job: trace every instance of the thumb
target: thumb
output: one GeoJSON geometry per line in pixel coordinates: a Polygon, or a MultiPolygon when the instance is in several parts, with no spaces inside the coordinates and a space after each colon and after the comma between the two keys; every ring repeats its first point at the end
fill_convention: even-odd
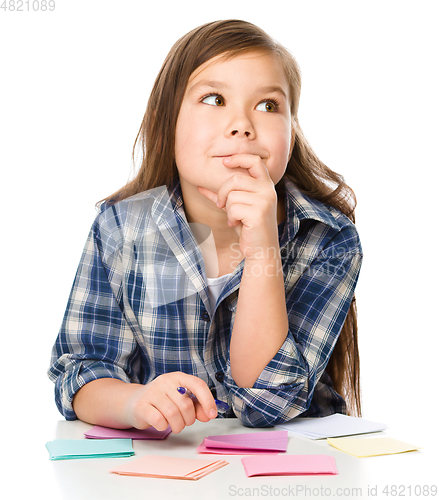
{"type": "Polygon", "coordinates": [[[198,410],[202,410],[201,415],[204,413],[208,420],[217,417],[217,410],[215,401],[210,390],[205,382],[201,379],[195,376],[184,373],[184,377],[180,377],[181,385],[189,390],[196,399],[195,404],[198,410]]]}

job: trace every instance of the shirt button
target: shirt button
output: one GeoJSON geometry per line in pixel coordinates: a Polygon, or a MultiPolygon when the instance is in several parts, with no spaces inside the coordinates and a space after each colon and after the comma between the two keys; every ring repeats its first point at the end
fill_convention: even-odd
{"type": "Polygon", "coordinates": [[[221,383],[224,381],[224,373],[222,371],[218,371],[215,375],[216,380],[221,383]]]}
{"type": "Polygon", "coordinates": [[[210,317],[208,312],[207,311],[203,311],[201,315],[201,317],[205,322],[210,321],[210,317]]]}

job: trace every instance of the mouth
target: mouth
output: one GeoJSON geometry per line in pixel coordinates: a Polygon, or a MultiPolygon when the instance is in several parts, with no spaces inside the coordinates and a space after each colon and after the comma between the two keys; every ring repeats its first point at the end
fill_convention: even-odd
{"type": "Polygon", "coordinates": [[[238,154],[248,154],[256,156],[258,156],[263,160],[267,158],[256,153],[230,153],[232,154],[219,155],[215,155],[212,157],[217,158],[225,158],[237,155],[238,154]]]}

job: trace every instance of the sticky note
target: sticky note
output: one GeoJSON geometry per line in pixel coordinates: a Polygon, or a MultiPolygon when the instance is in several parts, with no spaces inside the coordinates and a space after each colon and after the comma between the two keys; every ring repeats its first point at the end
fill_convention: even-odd
{"type": "Polygon", "coordinates": [[[288,455],[266,456],[263,455],[259,456],[252,456],[241,458],[247,477],[257,476],[295,475],[336,475],[338,472],[334,457],[327,455],[288,455]]]}
{"type": "Polygon", "coordinates": [[[287,430],[291,433],[299,435],[314,440],[326,438],[378,432],[384,430],[387,426],[384,424],[370,421],[363,418],[349,416],[342,414],[334,414],[326,417],[316,418],[296,418],[291,421],[280,425],[277,427],[287,430]]]}
{"type": "Polygon", "coordinates": [[[286,452],[288,445],[288,431],[270,431],[268,432],[256,432],[237,434],[210,436],[204,439],[203,443],[196,449],[200,453],[227,454],[248,454],[273,453],[286,452]]]}
{"type": "Polygon", "coordinates": [[[146,455],[109,471],[112,473],[123,475],[138,476],[154,478],[180,479],[187,480],[197,480],[229,464],[224,460],[215,460],[195,459],[156,455],[146,455]]]}
{"type": "Polygon", "coordinates": [[[367,457],[416,451],[420,448],[389,437],[382,438],[328,438],[327,441],[330,445],[339,450],[357,457],[367,457]]]}
{"type": "Polygon", "coordinates": [[[169,427],[164,431],[157,431],[154,427],[150,427],[144,430],[134,429],[136,428],[126,429],[116,429],[99,426],[94,426],[88,431],[84,433],[85,437],[92,439],[124,439],[122,438],[137,440],[160,440],[166,438],[171,432],[171,428],[169,427]]]}
{"type": "Polygon", "coordinates": [[[133,456],[134,452],[131,439],[92,440],[85,439],[79,440],[59,439],[46,443],[46,447],[49,452],[49,460],[56,460],[77,459],[86,458],[115,458],[133,456]]]}

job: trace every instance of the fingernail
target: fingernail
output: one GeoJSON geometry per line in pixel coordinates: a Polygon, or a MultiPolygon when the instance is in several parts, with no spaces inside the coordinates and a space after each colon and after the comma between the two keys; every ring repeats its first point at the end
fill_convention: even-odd
{"type": "Polygon", "coordinates": [[[210,418],[216,418],[217,414],[217,410],[213,409],[211,409],[209,413],[210,418]]]}
{"type": "Polygon", "coordinates": [[[226,156],[223,160],[223,163],[229,163],[231,162],[231,158],[229,155],[227,158],[226,156]]]}

